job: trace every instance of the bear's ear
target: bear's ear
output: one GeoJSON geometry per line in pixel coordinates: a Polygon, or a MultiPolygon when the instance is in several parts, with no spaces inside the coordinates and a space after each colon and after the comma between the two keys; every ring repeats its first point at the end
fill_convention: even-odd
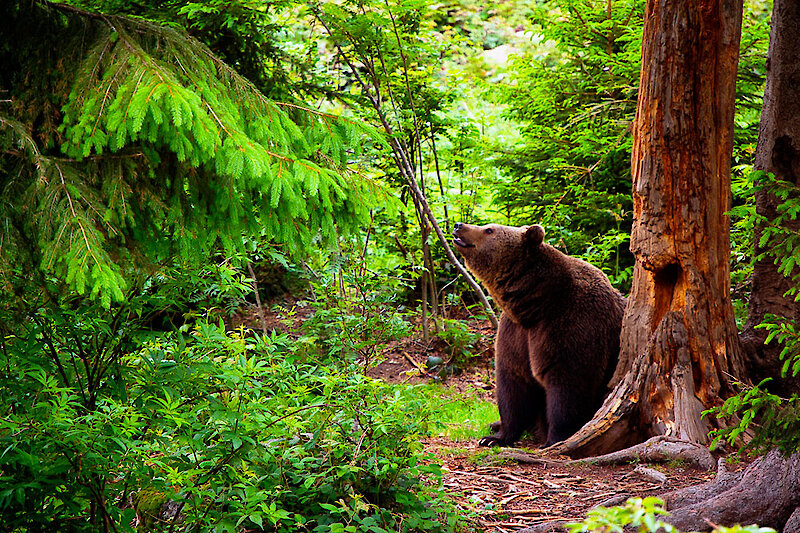
{"type": "Polygon", "coordinates": [[[523,237],[523,240],[526,245],[530,247],[534,247],[540,245],[543,240],[545,232],[543,226],[536,224],[528,227],[523,237]]]}

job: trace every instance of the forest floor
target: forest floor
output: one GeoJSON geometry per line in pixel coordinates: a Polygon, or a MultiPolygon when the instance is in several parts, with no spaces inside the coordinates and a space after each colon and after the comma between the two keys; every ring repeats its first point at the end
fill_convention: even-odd
{"type": "MultiPolygon", "coordinates": [[[[620,504],[630,497],[654,496],[713,479],[715,473],[679,463],[646,465],[666,475],[666,482],[658,482],[641,473],[636,464],[606,466],[577,463],[568,464],[568,458],[547,455],[538,463],[523,463],[477,446],[477,439],[455,441],[443,435],[433,435],[424,442],[425,449],[436,457],[442,466],[444,488],[451,494],[458,509],[482,531],[510,532],[554,520],[581,521],[591,509],[599,504],[607,506],[620,504]]],[[[467,366],[453,375],[445,375],[437,369],[428,370],[426,364],[432,355],[447,362],[451,356],[445,343],[436,337],[424,343],[419,335],[386,345],[380,363],[368,369],[367,375],[393,383],[440,383],[443,388],[457,396],[476,395],[493,402],[494,390],[492,327],[489,323],[468,322],[470,329],[481,334],[482,338],[467,366]]],[[[265,311],[266,328],[294,334],[311,311],[288,302],[265,311]]],[[[241,315],[237,321],[256,329],[261,329],[260,317],[253,311],[241,315]]],[[[522,439],[515,449],[535,453],[538,446],[535,442],[522,439]]]]}
{"type": "MultiPolygon", "coordinates": [[[[714,479],[715,473],[678,463],[647,466],[666,475],[665,483],[656,482],[637,471],[637,464],[613,466],[590,465],[585,463],[568,464],[568,457],[543,456],[540,464],[522,463],[477,446],[477,439],[470,441],[455,441],[443,436],[431,436],[424,442],[426,450],[436,456],[442,466],[444,487],[453,497],[458,508],[473,521],[479,530],[490,532],[510,532],[546,522],[558,520],[573,522],[582,521],[590,509],[600,504],[607,506],[623,504],[629,497],[654,496],[714,479]]],[[[420,373],[431,354],[447,361],[449,356],[438,342],[422,343],[420,339],[412,338],[387,349],[384,360],[367,373],[375,377],[394,382],[414,382],[435,381],[458,394],[477,394],[494,401],[493,350],[490,343],[467,369],[442,380],[436,372],[420,373]]],[[[515,448],[535,452],[539,446],[536,442],[522,439],[515,448]]],[[[493,327],[472,324],[473,328],[485,328],[486,338],[492,335],[493,327]]]]}

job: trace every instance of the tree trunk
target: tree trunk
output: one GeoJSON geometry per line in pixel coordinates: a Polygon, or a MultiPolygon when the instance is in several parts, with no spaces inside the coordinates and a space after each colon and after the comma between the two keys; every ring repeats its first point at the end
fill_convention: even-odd
{"type": "Polygon", "coordinates": [[[567,441],[555,446],[555,450],[575,457],[605,453],[656,435],[668,435],[699,443],[706,442],[709,422],[701,419],[701,411],[719,403],[730,392],[729,377],[744,378],[744,363],[729,296],[729,232],[730,176],[735,88],[741,28],[742,0],[649,0],[646,8],[639,96],[633,135],[632,163],[634,216],[630,248],[636,257],[633,284],[623,321],[620,361],[611,386],[616,386],[594,419],[567,441]]]}
{"type": "MultiPolygon", "coordinates": [[[[772,173],[779,179],[800,185],[800,84],[800,4],[795,0],[774,0],[769,49],[766,64],[767,76],[755,162],[756,169],[772,173]]],[[[786,396],[800,391],[800,379],[779,379],[782,364],[779,358],[781,346],[775,342],[765,346],[766,330],[754,328],[763,321],[767,313],[796,320],[800,320],[800,303],[783,296],[792,284],[777,269],[771,256],[755,261],[749,305],[749,316],[741,337],[747,356],[748,369],[753,380],[757,382],[768,377],[774,378],[771,388],[775,393],[786,396]]],[[[775,219],[778,201],[774,195],[763,190],[756,193],[756,212],[770,220],[775,219]]],[[[762,228],[755,227],[756,256],[762,254],[766,248],[759,245],[762,228]]],[[[790,229],[800,230],[800,224],[795,220],[790,229]]]]}

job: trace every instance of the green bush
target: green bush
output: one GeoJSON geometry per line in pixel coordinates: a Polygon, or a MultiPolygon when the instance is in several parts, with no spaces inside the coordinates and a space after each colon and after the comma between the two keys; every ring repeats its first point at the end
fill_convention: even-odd
{"type": "Polygon", "coordinates": [[[476,347],[482,337],[480,333],[472,330],[469,326],[460,320],[450,319],[442,319],[442,329],[436,334],[447,346],[450,352],[450,363],[461,365],[466,363],[477,354],[472,353],[472,349],[476,347]]]}
{"type": "Polygon", "coordinates": [[[386,271],[375,272],[367,269],[363,261],[359,263],[348,254],[342,253],[333,256],[322,271],[314,274],[310,282],[313,293],[313,314],[304,324],[304,330],[309,339],[317,346],[324,357],[335,360],[358,361],[365,368],[374,362],[388,342],[410,335],[412,327],[407,318],[408,312],[399,303],[405,282],[386,271]]]}
{"type": "MultiPolygon", "coordinates": [[[[714,446],[724,439],[732,446],[740,445],[739,437],[752,434],[752,438],[742,449],[758,453],[776,447],[789,454],[800,449],[800,399],[796,394],[789,398],[782,398],[765,390],[765,384],[770,380],[765,380],[753,387],[744,387],[741,393],[728,399],[722,406],[706,411],[720,418],[734,418],[738,421],[735,425],[712,432],[714,446]]],[[[758,214],[750,205],[733,210],[742,220],[742,224],[761,227],[760,247],[766,250],[758,259],[771,258],[780,272],[792,282],[785,296],[800,302],[800,272],[797,267],[800,250],[800,232],[796,228],[796,221],[800,208],[800,188],[757,170],[749,176],[750,182],[759,184],[749,190],[752,195],[757,189],[766,189],[778,199],[775,220],[770,220],[758,214]]],[[[782,376],[797,377],[800,373],[800,328],[793,318],[768,314],[758,328],[765,329],[767,333],[765,344],[776,343],[782,346],[780,357],[783,362],[782,376]]]]}
{"type": "MultiPolygon", "coordinates": [[[[637,498],[628,499],[624,505],[606,508],[599,507],[590,511],[583,522],[567,524],[568,533],[601,532],[609,532],[620,533],[634,529],[640,533],[653,533],[660,531],[667,533],[681,533],[675,527],[659,518],[669,514],[663,507],[664,501],[654,497],[648,497],[643,499],[637,498]]],[[[762,528],[755,525],[727,527],[715,525],[713,531],[719,533],[775,533],[772,528],[762,528]]]]}
{"type": "Polygon", "coordinates": [[[442,519],[445,505],[427,490],[440,482],[439,467],[421,451],[420,439],[428,430],[429,407],[407,390],[371,380],[353,368],[327,368],[300,362],[294,355],[289,336],[247,336],[204,321],[165,336],[145,341],[135,349],[119,351],[117,359],[79,357],[71,329],[82,342],[109,325],[82,317],[61,321],[51,317],[36,317],[26,334],[6,337],[3,344],[7,364],[0,403],[4,415],[0,422],[0,518],[7,529],[132,530],[135,493],[163,494],[175,502],[179,513],[174,523],[155,523],[153,527],[209,531],[261,530],[286,531],[437,531],[453,526],[442,519]],[[83,365],[91,369],[95,364],[108,366],[103,373],[88,373],[100,380],[89,387],[83,365]]]}

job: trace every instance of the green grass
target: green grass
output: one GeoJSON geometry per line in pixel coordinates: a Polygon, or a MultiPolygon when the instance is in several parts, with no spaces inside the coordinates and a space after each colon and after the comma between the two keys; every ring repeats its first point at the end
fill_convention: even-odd
{"type": "Polygon", "coordinates": [[[449,389],[442,385],[434,384],[419,387],[420,394],[428,399],[432,403],[438,403],[440,407],[433,409],[437,413],[436,420],[439,434],[457,442],[473,441],[487,434],[489,424],[497,420],[499,416],[496,405],[492,402],[482,399],[480,393],[460,393],[449,389]]]}

